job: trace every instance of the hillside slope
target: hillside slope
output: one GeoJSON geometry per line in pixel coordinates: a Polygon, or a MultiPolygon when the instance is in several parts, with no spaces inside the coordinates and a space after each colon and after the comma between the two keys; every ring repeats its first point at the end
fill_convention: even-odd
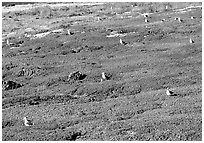
{"type": "Polygon", "coordinates": [[[75,140],[79,141],[102,140],[108,141],[113,140],[121,141],[136,140],[155,141],[159,140],[180,141],[202,141],[202,135],[202,10],[201,3],[182,3],[178,6],[174,3],[98,3],[90,5],[74,4],[57,7],[49,5],[45,6],[38,6],[28,10],[4,12],[2,22],[3,41],[2,46],[2,141],[52,141],[75,140]],[[32,120],[34,126],[25,126],[23,122],[24,116],[32,120]],[[165,94],[167,86],[175,93],[172,97],[165,94]],[[107,80],[101,80],[102,71],[108,76],[107,80]],[[127,44],[120,44],[121,39],[127,44]]]}

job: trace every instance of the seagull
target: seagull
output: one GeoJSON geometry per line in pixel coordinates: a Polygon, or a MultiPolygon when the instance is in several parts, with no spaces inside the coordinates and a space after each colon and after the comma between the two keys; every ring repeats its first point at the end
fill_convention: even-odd
{"type": "Polygon", "coordinates": [[[7,45],[10,45],[9,40],[8,38],[7,41],[7,45]]]}
{"type": "Polygon", "coordinates": [[[33,121],[27,119],[25,116],[23,120],[24,120],[24,125],[27,126],[31,126],[35,124],[31,122],[33,121]]]}
{"type": "Polygon", "coordinates": [[[68,35],[71,35],[69,28],[67,31],[68,35]]]}
{"type": "Polygon", "coordinates": [[[194,42],[190,37],[189,41],[190,43],[194,43],[194,42]]]}
{"type": "Polygon", "coordinates": [[[195,17],[193,16],[191,16],[191,19],[195,19],[195,17]]]}
{"type": "Polygon", "coordinates": [[[103,20],[99,17],[97,17],[98,21],[99,21],[103,20]]]}
{"type": "Polygon", "coordinates": [[[169,88],[167,88],[166,93],[168,96],[174,95],[173,91],[170,91],[169,88]]]}
{"type": "Polygon", "coordinates": [[[68,36],[69,35],[73,35],[74,33],[69,31],[71,30],[69,28],[67,31],[68,36]]]}
{"type": "Polygon", "coordinates": [[[180,22],[184,21],[179,17],[178,20],[180,22]]]}
{"type": "Polygon", "coordinates": [[[145,19],[145,23],[149,22],[148,19],[145,19]]]}
{"type": "Polygon", "coordinates": [[[106,76],[104,72],[102,72],[102,78],[106,80],[106,76]]]}
{"type": "Polygon", "coordinates": [[[165,20],[166,19],[162,19],[161,22],[164,22],[165,20]]]}
{"type": "Polygon", "coordinates": [[[120,41],[121,46],[122,45],[126,45],[128,43],[124,42],[121,38],[120,41]]]}
{"type": "Polygon", "coordinates": [[[147,17],[148,17],[148,14],[145,14],[142,16],[147,17]]]}
{"type": "Polygon", "coordinates": [[[105,72],[102,72],[102,77],[101,82],[105,80],[107,80],[108,77],[105,75],[105,72]]]}

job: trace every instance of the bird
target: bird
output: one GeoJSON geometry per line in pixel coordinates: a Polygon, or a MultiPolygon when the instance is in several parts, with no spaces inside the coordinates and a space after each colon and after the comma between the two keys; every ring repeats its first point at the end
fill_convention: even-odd
{"type": "Polygon", "coordinates": [[[178,20],[180,22],[184,21],[179,17],[178,20]]]}
{"type": "Polygon", "coordinates": [[[169,88],[167,88],[166,93],[168,96],[174,95],[173,91],[169,90],[169,88]]]}
{"type": "Polygon", "coordinates": [[[105,72],[102,72],[102,78],[105,79],[106,79],[106,77],[105,72]]]}
{"type": "Polygon", "coordinates": [[[68,36],[69,35],[73,35],[74,33],[69,31],[71,30],[69,28],[67,31],[68,36]]]}
{"type": "Polygon", "coordinates": [[[97,20],[100,21],[103,19],[99,17],[98,18],[97,16],[97,20]]]}
{"type": "Polygon", "coordinates": [[[162,19],[161,22],[164,22],[165,20],[166,19],[162,19]]]}
{"type": "Polygon", "coordinates": [[[147,19],[145,19],[145,23],[149,22],[149,20],[147,19]]]}
{"type": "Polygon", "coordinates": [[[105,72],[102,72],[102,77],[101,82],[108,79],[108,78],[105,74],[105,72]]]}
{"type": "Polygon", "coordinates": [[[128,43],[124,42],[121,38],[120,41],[121,46],[122,45],[126,45],[128,43]]]}
{"type": "Polygon", "coordinates": [[[8,38],[7,41],[7,45],[10,45],[9,40],[8,38]]]}
{"type": "Polygon", "coordinates": [[[28,118],[26,117],[23,118],[24,122],[25,127],[26,126],[31,126],[35,124],[30,120],[26,119],[28,118]]]}
{"type": "Polygon", "coordinates": [[[193,16],[191,16],[191,19],[195,19],[195,17],[193,16]]]}
{"type": "Polygon", "coordinates": [[[148,17],[148,14],[145,14],[142,16],[147,17],[148,17]]]}
{"type": "Polygon", "coordinates": [[[190,37],[189,41],[190,43],[194,43],[194,42],[190,37]]]}

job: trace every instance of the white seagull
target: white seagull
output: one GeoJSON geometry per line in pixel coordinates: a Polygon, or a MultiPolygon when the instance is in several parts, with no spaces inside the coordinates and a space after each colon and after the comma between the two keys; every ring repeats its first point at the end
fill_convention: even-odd
{"type": "Polygon", "coordinates": [[[194,42],[190,37],[189,41],[190,43],[194,43],[194,42]]]}
{"type": "Polygon", "coordinates": [[[103,19],[101,17],[97,17],[97,20],[100,21],[103,19]]]}
{"type": "Polygon", "coordinates": [[[121,46],[122,45],[126,45],[128,43],[124,42],[121,38],[120,41],[121,46]]]}
{"type": "Polygon", "coordinates": [[[24,125],[27,126],[31,126],[35,124],[30,120],[28,120],[25,116],[23,120],[24,120],[24,125]]]}
{"type": "Polygon", "coordinates": [[[8,38],[7,41],[7,45],[10,45],[9,40],[8,38]]]}
{"type": "Polygon", "coordinates": [[[145,23],[149,22],[148,19],[145,19],[145,23]]]}
{"type": "Polygon", "coordinates": [[[167,88],[166,93],[168,96],[174,95],[173,91],[170,91],[169,88],[167,88]]]}
{"type": "Polygon", "coordinates": [[[67,31],[68,35],[71,35],[69,28],[67,31]]]}
{"type": "Polygon", "coordinates": [[[161,22],[164,22],[165,20],[166,19],[162,19],[161,22]]]}
{"type": "Polygon", "coordinates": [[[191,19],[195,19],[195,17],[193,16],[191,16],[191,19]]]}
{"type": "Polygon", "coordinates": [[[102,77],[101,82],[105,80],[107,80],[107,75],[106,77],[105,72],[102,72],[102,77]]]}
{"type": "Polygon", "coordinates": [[[142,15],[145,17],[148,17],[148,13],[146,13],[142,15]]]}
{"type": "Polygon", "coordinates": [[[180,22],[184,21],[179,17],[178,20],[180,22]]]}
{"type": "Polygon", "coordinates": [[[74,33],[69,31],[71,30],[69,28],[67,31],[68,36],[69,35],[73,35],[74,33]]]}

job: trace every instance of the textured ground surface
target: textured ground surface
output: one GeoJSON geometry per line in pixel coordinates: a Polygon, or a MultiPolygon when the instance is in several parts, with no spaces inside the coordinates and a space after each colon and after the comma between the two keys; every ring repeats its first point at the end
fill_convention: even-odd
{"type": "Polygon", "coordinates": [[[180,4],[170,3],[107,3],[92,5],[75,5],[36,7],[30,10],[8,12],[8,6],[2,16],[3,33],[2,54],[2,80],[17,83],[22,86],[12,86],[2,89],[2,139],[11,141],[24,140],[103,140],[180,140],[202,140],[202,75],[202,9],[200,3],[184,3],[180,4]],[[69,74],[78,70],[86,76],[80,80],[69,80],[69,74]],[[27,127],[22,123],[25,116],[34,121],[34,126],[27,127]],[[170,87],[176,94],[175,96],[166,96],[166,87],[170,87]],[[104,71],[111,79],[101,82],[101,75],[104,71]],[[148,18],[149,22],[145,23],[142,13],[151,12],[148,18]],[[118,42],[121,37],[128,45],[122,45],[118,42]],[[182,22],[173,19],[177,17],[181,17],[182,22]],[[188,42],[191,37],[195,43],[188,42]],[[10,44],[5,44],[8,38],[10,44]],[[70,29],[71,35],[66,31],[70,29]],[[168,4],[168,9],[164,8],[168,4]],[[192,15],[196,19],[191,19],[192,15]],[[166,21],[161,22],[162,18],[166,21]]]}

